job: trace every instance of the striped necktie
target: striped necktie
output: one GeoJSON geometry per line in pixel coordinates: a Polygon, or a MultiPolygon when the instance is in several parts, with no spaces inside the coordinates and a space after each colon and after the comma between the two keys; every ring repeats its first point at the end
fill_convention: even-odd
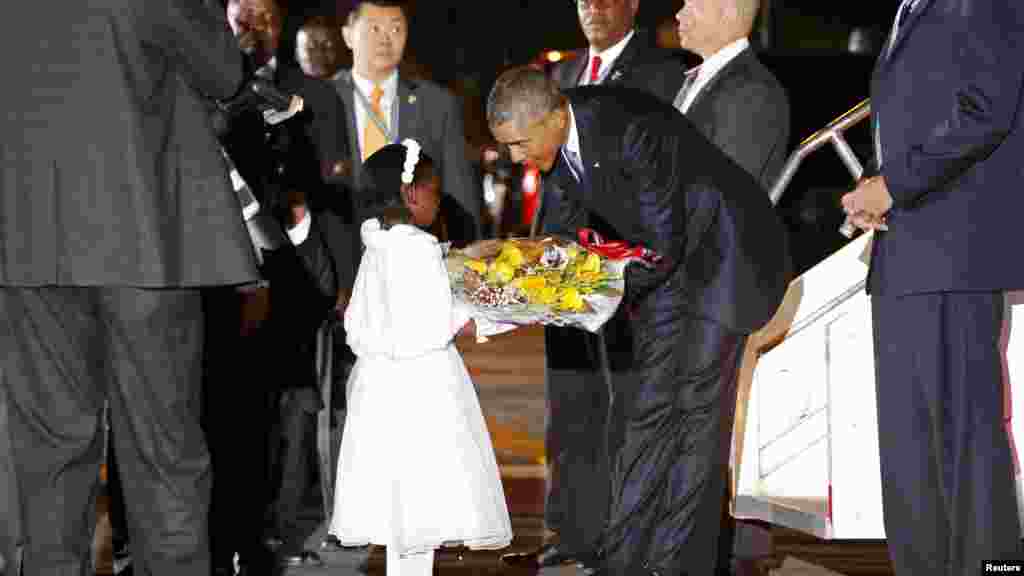
{"type": "MultiPolygon", "coordinates": [[[[387,144],[387,137],[368,112],[364,128],[362,158],[364,161],[375,152],[387,144]]],[[[381,105],[381,100],[383,96],[383,90],[375,84],[370,96],[371,102],[372,112],[376,117],[387,123],[387,118],[384,116],[381,105]]]]}

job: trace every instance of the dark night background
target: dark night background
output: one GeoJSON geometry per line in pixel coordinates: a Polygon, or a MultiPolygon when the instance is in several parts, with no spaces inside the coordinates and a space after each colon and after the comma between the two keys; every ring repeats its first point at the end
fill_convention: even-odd
{"type": "MultiPolygon", "coordinates": [[[[483,101],[496,76],[507,66],[538,62],[547,50],[571,50],[587,44],[578,24],[575,3],[571,0],[410,0],[410,37],[403,66],[406,74],[421,75],[451,88],[465,103],[467,137],[473,144],[484,145],[490,138],[483,121],[483,101]]],[[[816,0],[763,0],[761,20],[751,38],[763,62],[777,75],[789,94],[791,109],[791,150],[802,140],[868,96],[870,72],[899,3],[895,0],[865,3],[852,3],[816,0]]],[[[794,256],[799,270],[805,270],[847,242],[837,231],[843,218],[838,206],[840,195],[852,187],[852,180],[831,147],[807,158],[779,206],[793,233],[794,256]]],[[[283,55],[286,60],[293,52],[294,33],[306,17],[317,15],[345,16],[352,0],[279,0],[286,9],[283,55]]],[[[683,6],[683,0],[641,0],[638,25],[657,30],[660,43],[668,47],[676,46],[674,14],[683,6]]],[[[866,121],[847,134],[859,158],[866,159],[870,148],[866,121]]]]}

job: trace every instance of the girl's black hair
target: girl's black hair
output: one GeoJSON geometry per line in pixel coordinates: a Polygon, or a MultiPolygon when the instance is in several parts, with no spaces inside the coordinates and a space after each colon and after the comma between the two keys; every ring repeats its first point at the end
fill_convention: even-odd
{"type": "MultiPolygon", "coordinates": [[[[401,144],[388,144],[367,158],[363,166],[363,193],[359,195],[363,199],[360,211],[360,222],[370,218],[380,219],[383,229],[395,224],[412,222],[412,215],[406,206],[401,194],[402,178],[407,151],[406,145],[401,144]]],[[[413,183],[421,183],[433,177],[433,162],[422,150],[413,175],[413,183]]]]}

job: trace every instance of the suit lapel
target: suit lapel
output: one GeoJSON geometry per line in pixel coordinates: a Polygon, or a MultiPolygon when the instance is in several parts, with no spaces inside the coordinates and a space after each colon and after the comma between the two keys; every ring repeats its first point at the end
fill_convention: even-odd
{"type": "Polygon", "coordinates": [[[904,23],[897,32],[897,36],[892,42],[891,49],[888,44],[884,48],[882,54],[882,58],[886,63],[892,60],[896,52],[899,48],[912,29],[918,22],[933,0],[918,0],[916,5],[904,23]]]}
{"type": "Polygon", "coordinates": [[[699,90],[689,108],[687,116],[689,116],[704,99],[708,94],[712,94],[718,85],[731,75],[739,73],[744,67],[748,65],[748,59],[753,57],[752,49],[748,47],[741,52],[720,70],[699,90]]]}
{"type": "Polygon", "coordinates": [[[357,115],[354,93],[354,83],[350,70],[342,70],[334,81],[335,88],[343,102],[345,107],[345,121],[351,154],[352,178],[354,184],[358,186],[362,169],[361,152],[359,144],[357,115]]]}
{"type": "Polygon", "coordinates": [[[636,30],[633,36],[629,41],[615,60],[612,67],[602,82],[604,85],[617,83],[621,78],[628,76],[628,71],[631,66],[635,64],[641,52],[641,48],[646,41],[646,37],[641,30],[636,30]]]}
{"type": "Polygon", "coordinates": [[[583,172],[581,185],[588,196],[593,197],[599,197],[601,193],[598,189],[603,182],[601,175],[600,159],[588,128],[592,125],[589,109],[577,99],[573,104],[573,112],[579,137],[581,160],[583,172]]]}
{"type": "Polygon", "coordinates": [[[420,125],[419,111],[422,106],[418,99],[417,84],[412,81],[406,80],[399,76],[395,107],[398,111],[398,131],[396,135],[399,143],[402,139],[417,136],[416,127],[420,125]]]}

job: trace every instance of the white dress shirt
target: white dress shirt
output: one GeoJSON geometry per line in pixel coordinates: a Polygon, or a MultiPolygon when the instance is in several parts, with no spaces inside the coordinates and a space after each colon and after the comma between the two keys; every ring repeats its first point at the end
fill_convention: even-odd
{"type": "Polygon", "coordinates": [[[741,53],[750,46],[748,38],[742,38],[725,46],[709,57],[697,68],[697,77],[689,87],[682,104],[679,109],[681,113],[685,114],[700,92],[724,67],[741,53]]]}
{"type": "Polygon", "coordinates": [[[603,84],[606,76],[613,66],[615,62],[631,39],[635,35],[635,31],[631,30],[625,37],[612,46],[601,52],[595,52],[592,46],[588,51],[588,58],[578,85],[590,85],[591,69],[593,57],[597,56],[601,58],[601,65],[598,71],[598,80],[595,84],[603,84]]]}
{"type": "MultiPolygon", "coordinates": [[[[380,105],[384,120],[388,122],[388,130],[392,132],[397,128],[391,125],[394,121],[393,107],[397,97],[398,75],[396,70],[380,85],[383,92],[380,105]]],[[[366,124],[372,121],[368,115],[368,109],[362,99],[358,95],[354,95],[354,99],[356,110],[357,133],[360,152],[364,147],[364,135],[366,124]]],[[[352,76],[356,90],[360,90],[368,102],[372,102],[371,96],[374,86],[373,82],[362,77],[352,69],[352,76]]]]}
{"type": "Polygon", "coordinates": [[[569,132],[567,140],[562,149],[563,155],[577,181],[582,182],[584,166],[582,159],[581,146],[574,115],[571,104],[568,105],[569,119],[569,132]],[[574,160],[574,155],[577,160],[574,160]]]}

